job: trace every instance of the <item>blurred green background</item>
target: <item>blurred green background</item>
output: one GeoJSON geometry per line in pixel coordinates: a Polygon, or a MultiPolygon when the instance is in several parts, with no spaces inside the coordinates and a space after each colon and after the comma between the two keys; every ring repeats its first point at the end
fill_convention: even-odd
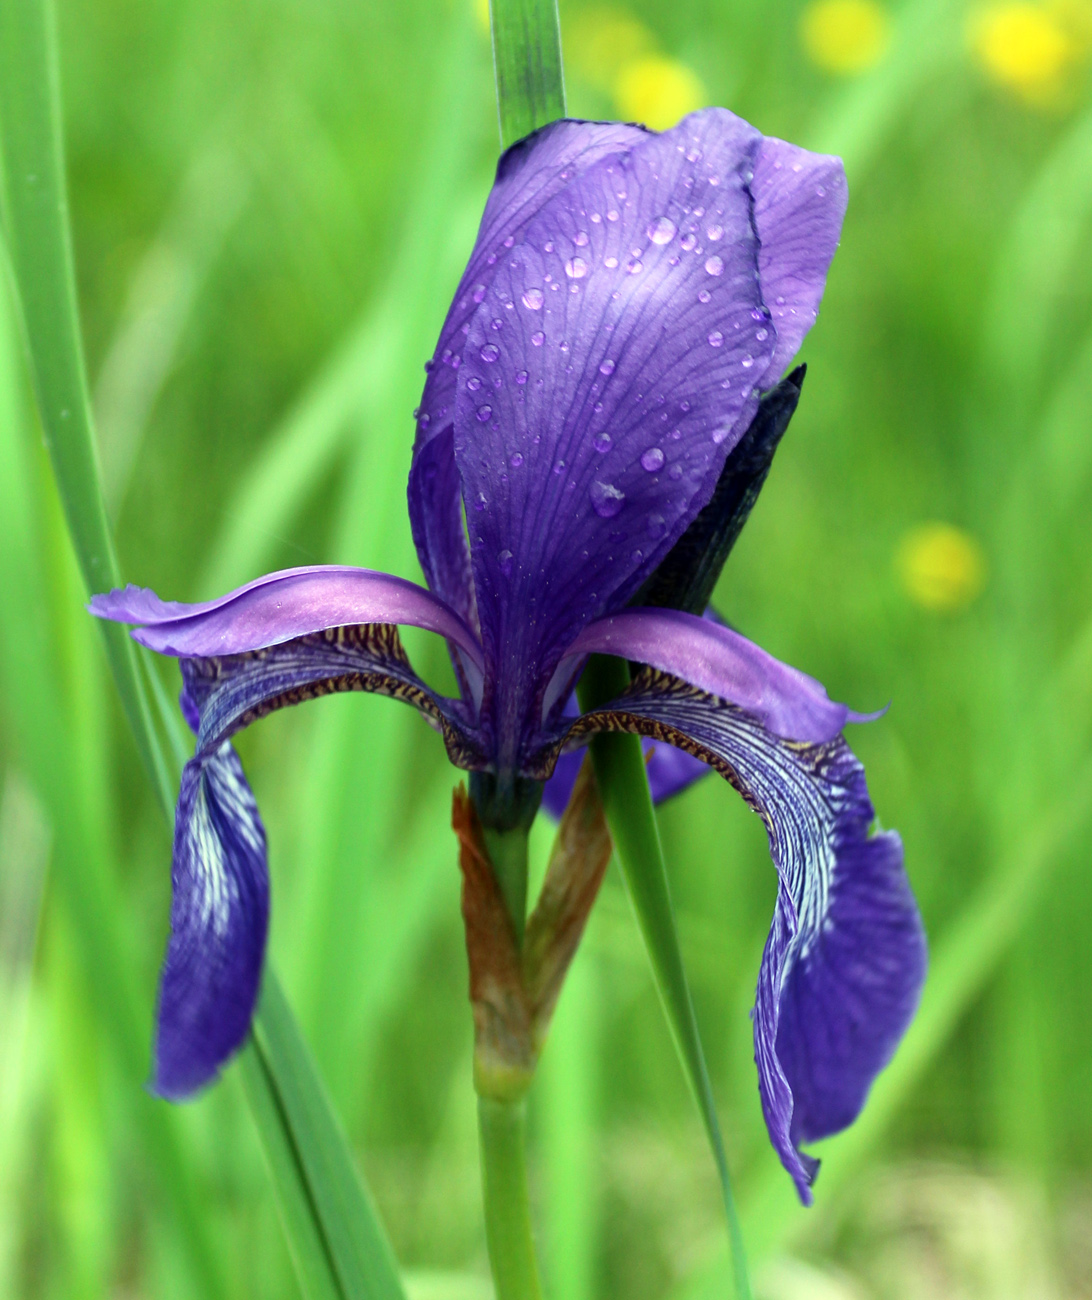
{"type": "MultiPolygon", "coordinates": [[[[661,810],[679,920],[760,1294],[768,1300],[1092,1297],[1092,883],[1088,839],[1092,813],[1092,4],[873,0],[650,0],[606,8],[571,0],[562,10],[570,112],[668,124],[699,103],[725,103],[767,132],[845,157],[852,201],[819,324],[803,348],[810,371],[802,405],[717,594],[733,624],[861,709],[893,702],[884,721],[852,731],[883,825],[898,827],[932,941],[932,970],[921,1015],[853,1131],[825,1144],[815,1210],[800,1210],[761,1125],[747,1015],[776,887],[760,823],[713,777],[661,810]]],[[[469,247],[498,150],[488,38],[481,4],[374,0],[59,0],[73,233],[105,481],[126,576],[173,599],[205,599],[277,566],[347,561],[417,576],[403,494],[421,372],[469,247]]],[[[169,912],[169,842],[125,729],[64,536],[7,297],[0,321],[0,1297],[297,1297],[298,1291],[236,1072],[194,1104],[172,1109],[143,1093],[156,978],[169,912]]],[[[490,1295],[481,1219],[465,966],[449,809],[453,777],[437,739],[414,714],[379,698],[338,697],[263,720],[240,744],[270,832],[274,956],[387,1222],[414,1300],[473,1300],[490,1295]]],[[[609,876],[565,992],[532,1099],[534,1200],[549,1290],[557,1300],[711,1300],[729,1293],[715,1173],[673,1052],[619,877],[609,876]]],[[[443,648],[408,635],[413,659],[442,682],[443,648]]],[[[148,662],[173,697],[174,665],[148,662]]]]}

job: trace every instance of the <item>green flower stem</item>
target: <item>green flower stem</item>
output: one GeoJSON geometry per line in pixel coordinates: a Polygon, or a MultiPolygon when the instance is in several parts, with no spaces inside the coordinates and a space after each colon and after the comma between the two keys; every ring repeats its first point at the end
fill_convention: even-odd
{"type": "Polygon", "coordinates": [[[524,1149],[526,1101],[505,1102],[479,1096],[478,1107],[480,1142],[487,1242],[497,1300],[541,1300],[542,1293],[534,1251],[524,1149]]]}
{"type": "MultiPolygon", "coordinates": [[[[658,827],[649,789],[640,739],[636,735],[608,733],[595,736],[589,745],[607,821],[650,961],[659,994],[684,1070],[702,1117],[719,1175],[727,1219],[737,1300],[750,1300],[751,1293],[742,1236],[709,1077],[681,955],[658,827]]],[[[627,663],[614,657],[592,656],[579,684],[578,695],[582,710],[587,711],[618,697],[630,683],[627,663]]]]}
{"type": "Polygon", "coordinates": [[[556,0],[490,0],[491,24],[501,141],[506,148],[535,129],[566,115],[558,11],[556,0]]]}
{"type": "Polygon", "coordinates": [[[502,832],[483,828],[483,834],[498,883],[514,927],[518,946],[522,946],[526,922],[528,882],[528,831],[521,829],[502,832]]]}

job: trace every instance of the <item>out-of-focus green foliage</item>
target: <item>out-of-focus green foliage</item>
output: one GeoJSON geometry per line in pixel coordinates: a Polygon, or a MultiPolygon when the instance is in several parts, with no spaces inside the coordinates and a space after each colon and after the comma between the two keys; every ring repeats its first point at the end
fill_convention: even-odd
{"type": "MultiPolygon", "coordinates": [[[[761,1296],[1081,1295],[1092,1275],[1092,989],[1089,824],[1092,819],[1092,104],[1087,85],[1092,15],[1087,5],[850,0],[635,3],[607,8],[573,0],[561,10],[570,111],[591,116],[641,113],[660,126],[701,99],[729,105],[768,132],[845,155],[852,202],[819,324],[807,342],[808,392],[717,594],[731,622],[862,709],[893,701],[884,721],[853,730],[883,825],[899,827],[933,944],[933,971],[920,1018],[855,1130],[826,1144],[814,1211],[797,1208],[760,1122],[747,1013],[775,890],[760,824],[714,776],[660,813],[687,963],[761,1296]]],[[[74,246],[104,472],[124,573],[174,599],[203,599],[274,566],[339,560],[416,574],[403,503],[416,390],[490,180],[498,142],[487,32],[475,9],[459,47],[446,0],[285,5],[59,0],[74,246]],[[453,85],[438,127],[431,92],[453,85]]],[[[168,843],[87,620],[40,454],[22,361],[7,315],[0,340],[0,1231],[0,1296],[196,1295],[203,1269],[245,1299],[299,1294],[236,1069],[194,1105],[170,1110],[143,1094],[135,1049],[147,1040],[168,909],[168,843]],[[179,1161],[174,1200],[152,1170],[179,1161]]],[[[410,712],[378,698],[342,696],[269,717],[240,742],[271,836],[274,956],[376,1195],[415,1300],[487,1297],[457,876],[448,818],[452,777],[435,736],[410,712]]],[[[547,1289],[561,1300],[723,1295],[724,1231],[711,1167],[617,875],[597,903],[532,1094],[532,1167],[547,1289]]],[[[442,649],[416,637],[410,652],[439,683],[448,671],[442,649]]],[[[173,666],[153,664],[170,696],[173,666]]]]}

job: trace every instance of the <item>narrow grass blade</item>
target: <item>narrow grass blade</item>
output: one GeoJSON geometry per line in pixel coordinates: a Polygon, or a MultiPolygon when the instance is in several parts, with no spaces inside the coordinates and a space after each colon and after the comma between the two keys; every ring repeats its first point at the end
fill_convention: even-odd
{"type": "MultiPolygon", "coordinates": [[[[681,954],[663,854],[639,737],[606,733],[592,739],[590,748],[610,831],[652,967],[655,982],[687,1080],[699,1109],[718,1171],[728,1222],[735,1292],[738,1300],[748,1300],[751,1294],[741,1230],[735,1206],[726,1155],[705,1058],[681,954]]],[[[580,703],[585,712],[616,697],[628,685],[628,668],[622,660],[593,657],[580,683],[580,703]]]]}
{"type": "MultiPolygon", "coordinates": [[[[3,204],[38,405],[69,527],[86,585],[94,592],[118,584],[119,577],[103,505],[77,315],[60,130],[60,99],[53,16],[47,0],[14,0],[0,11],[0,141],[3,153],[3,204]]],[[[259,1124],[274,1118],[303,1128],[270,1136],[268,1147],[294,1146],[309,1177],[293,1204],[311,1203],[321,1221],[298,1247],[296,1256],[314,1261],[313,1236],[325,1238],[346,1296],[400,1296],[397,1277],[374,1212],[362,1194],[351,1196],[352,1162],[283,998],[257,1020],[266,1074],[251,1076],[256,1085],[264,1078],[276,1091],[254,1115],[259,1124]],[[347,1223],[339,1215],[363,1216],[347,1223]]],[[[173,783],[154,728],[132,645],[123,627],[101,623],[113,672],[135,735],[168,818],[173,808],[173,783]]],[[[116,929],[121,910],[87,898],[85,884],[74,912],[82,937],[93,945],[107,932],[106,913],[116,929]]],[[[134,1010],[124,1028],[130,1063],[140,1059],[139,1012],[134,1010]]],[[[53,691],[43,682],[43,709],[56,709],[53,691]]],[[[56,732],[60,754],[71,754],[58,719],[56,732]]],[[[214,1266],[209,1267],[209,1293],[222,1293],[214,1266]]],[[[85,765],[78,765],[70,780],[60,784],[67,796],[85,765]]],[[[117,957],[110,953],[105,969],[117,972],[117,957]]],[[[197,1213],[192,1229],[201,1237],[197,1213]]]]}
{"type": "MultiPolygon", "coordinates": [[[[346,1139],[336,1120],[280,985],[271,969],[266,971],[259,1014],[255,1018],[254,1046],[294,1144],[295,1152],[336,1276],[346,1300],[405,1300],[393,1253],[379,1223],[378,1216],[350,1156],[346,1139]]],[[[314,1239],[308,1238],[304,1244],[311,1251],[314,1239]]],[[[251,1082],[255,1072],[247,1070],[251,1082]]]]}
{"type": "MultiPolygon", "coordinates": [[[[0,204],[27,337],[31,371],[43,429],[80,566],[89,591],[97,592],[119,584],[119,574],[102,498],[76,304],[61,137],[60,97],[53,17],[48,0],[12,0],[0,9],[0,204]]],[[[166,812],[174,806],[166,765],[153,734],[148,706],[137,675],[133,645],[123,627],[103,622],[100,626],[123,705],[140,753],[166,812]]]]}
{"type": "Polygon", "coordinates": [[[489,0],[498,108],[502,146],[506,147],[543,125],[565,115],[565,106],[559,20],[556,0],[489,0]]]}

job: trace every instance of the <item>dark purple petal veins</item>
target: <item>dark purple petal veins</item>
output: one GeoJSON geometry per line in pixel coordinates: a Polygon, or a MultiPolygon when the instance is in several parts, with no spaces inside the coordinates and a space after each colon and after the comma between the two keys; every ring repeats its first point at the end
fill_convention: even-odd
{"type": "Polygon", "coordinates": [[[176,815],[172,869],[172,904],[169,943],[160,981],[153,1087],[158,1096],[180,1101],[214,1080],[224,1064],[246,1039],[259,990],[267,930],[269,904],[265,833],[257,807],[233,748],[226,742],[215,751],[197,756],[184,769],[176,815]]]}
{"type": "Polygon", "coordinates": [[[89,608],[97,617],[141,625],[132,635],[141,643],[158,652],[179,657],[227,655],[253,651],[333,627],[369,623],[407,624],[421,627],[444,636],[468,656],[470,663],[480,668],[482,661],[477,639],[461,617],[425,589],[392,575],[346,566],[312,566],[268,574],[213,601],[194,604],[161,601],[152,591],[131,586],[92,597],[89,608]]]}
{"type": "Polygon", "coordinates": [[[479,306],[501,256],[522,237],[523,228],[538,209],[578,173],[606,155],[626,151],[649,134],[641,128],[618,123],[565,121],[551,123],[503,153],[470,259],[461,280],[431,361],[417,417],[417,439],[409,483],[410,520],[421,564],[430,587],[474,626],[466,540],[462,525],[461,498],[450,440],[431,445],[453,427],[456,388],[469,322],[479,306]]]}
{"type": "Polygon", "coordinates": [[[724,110],[709,110],[588,169],[540,209],[520,242],[501,259],[471,324],[459,372],[455,450],[463,485],[484,651],[496,688],[500,761],[507,762],[533,712],[535,690],[585,622],[628,598],[703,504],[734,441],[749,421],[776,342],[762,300],[749,184],[761,136],[724,110]]]}
{"type": "Polygon", "coordinates": [[[484,752],[475,727],[471,708],[462,701],[447,699],[433,692],[414,672],[406,656],[396,628],[385,623],[329,629],[271,647],[236,655],[186,658],[181,661],[186,699],[199,716],[198,753],[213,752],[228,738],[270,712],[334,692],[361,691],[389,696],[412,705],[444,736],[451,762],[467,770],[484,765],[484,752]]]}
{"type": "MultiPolygon", "coordinates": [[[[704,761],[680,749],[644,738],[642,742],[649,785],[654,803],[658,805],[687,789],[698,780],[710,773],[711,769],[704,761]]],[[[552,775],[545,784],[542,797],[542,808],[556,820],[560,820],[568,803],[584,758],[584,748],[563,752],[558,759],[552,775]]]]}
{"type": "MultiPolygon", "coordinates": [[[[876,716],[856,713],[830,699],[821,683],[799,670],[780,661],[732,629],[704,617],[670,609],[636,608],[624,610],[588,625],[568,650],[569,657],[601,652],[645,664],[671,674],[750,713],[779,738],[819,744],[834,737],[848,721],[870,721],[876,716]]],[[[564,661],[558,671],[563,676],[566,668],[564,661]]]]}
{"type": "Polygon", "coordinates": [[[901,841],[893,832],[869,835],[873,812],[861,766],[840,735],[824,744],[800,745],[779,740],[746,713],[667,675],[645,668],[624,696],[575,722],[567,742],[604,730],[630,731],[678,746],[714,765],[764,820],[780,882],[775,912],[762,961],[753,1018],[760,1096],[771,1140],[805,1204],[819,1163],[799,1150],[800,1144],[841,1130],[857,1117],[876,1075],[889,1062],[917,1007],[926,967],[926,947],[921,920],[903,868],[901,841]]]}

